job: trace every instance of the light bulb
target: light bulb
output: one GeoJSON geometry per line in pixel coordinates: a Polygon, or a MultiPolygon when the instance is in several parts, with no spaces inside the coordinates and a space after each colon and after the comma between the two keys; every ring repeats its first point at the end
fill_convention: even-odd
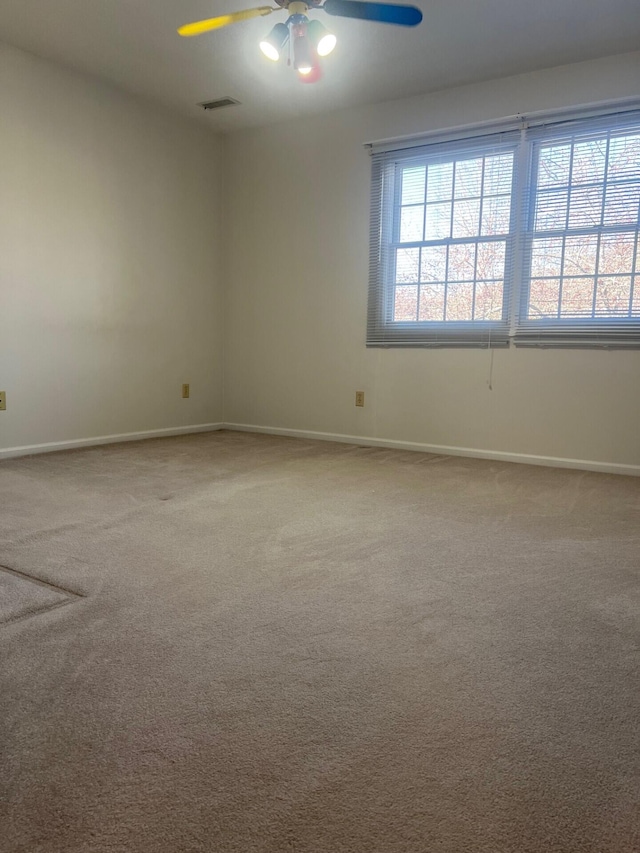
{"type": "Polygon", "coordinates": [[[269,59],[275,62],[279,60],[279,53],[277,49],[270,43],[266,41],[261,41],[259,46],[264,55],[269,59]]]}
{"type": "Polygon", "coordinates": [[[321,22],[317,20],[313,20],[308,23],[307,32],[308,36],[316,52],[319,56],[324,57],[331,53],[335,47],[337,42],[336,36],[327,30],[321,22]]]}
{"type": "Polygon", "coordinates": [[[287,25],[279,22],[273,28],[267,37],[260,42],[260,49],[267,58],[275,62],[279,60],[281,51],[289,38],[289,31],[287,25]]]}
{"type": "Polygon", "coordinates": [[[294,39],[293,43],[294,55],[294,67],[300,74],[305,75],[310,74],[314,65],[312,53],[309,41],[305,35],[297,35],[294,39]]]}
{"type": "Polygon", "coordinates": [[[330,54],[336,46],[337,40],[336,36],[331,33],[326,33],[319,41],[316,48],[318,55],[324,57],[330,54]]]}

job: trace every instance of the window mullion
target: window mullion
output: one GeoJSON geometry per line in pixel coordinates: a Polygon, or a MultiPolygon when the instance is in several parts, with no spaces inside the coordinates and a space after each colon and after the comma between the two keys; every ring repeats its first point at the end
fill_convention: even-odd
{"type": "Polygon", "coordinates": [[[594,276],[594,288],[592,300],[592,318],[595,319],[596,306],[599,283],[599,271],[602,237],[602,227],[604,224],[604,220],[606,197],[608,177],[608,171],[610,150],[611,134],[608,133],[605,157],[603,178],[601,211],[597,243],[594,276]]]}
{"type": "MultiPolygon", "coordinates": [[[[478,277],[478,248],[482,231],[482,223],[484,200],[485,179],[486,171],[486,155],[482,161],[482,169],[480,189],[480,195],[478,227],[478,236],[475,242],[474,269],[474,279],[472,303],[472,319],[475,319],[477,291],[478,277]]],[[[504,289],[503,291],[503,303],[504,301],[504,289]]],[[[506,262],[506,252],[505,254],[505,264],[506,262]]]]}
{"type": "Polygon", "coordinates": [[[573,176],[575,136],[571,136],[571,142],[570,157],[567,190],[567,204],[565,218],[565,228],[562,237],[562,244],[558,298],[557,319],[560,319],[562,311],[562,304],[564,285],[565,253],[566,255],[566,238],[569,231],[569,224],[572,198],[573,176]]]}
{"type": "Polygon", "coordinates": [[[509,322],[509,337],[513,338],[516,332],[520,310],[524,304],[523,283],[527,280],[524,274],[525,259],[528,255],[526,249],[528,230],[533,227],[533,212],[531,206],[532,198],[527,196],[528,181],[533,168],[531,160],[532,147],[527,138],[526,129],[523,125],[520,132],[520,139],[514,155],[514,180],[512,186],[512,214],[510,234],[505,255],[505,273],[504,288],[508,301],[507,306],[509,322]]]}

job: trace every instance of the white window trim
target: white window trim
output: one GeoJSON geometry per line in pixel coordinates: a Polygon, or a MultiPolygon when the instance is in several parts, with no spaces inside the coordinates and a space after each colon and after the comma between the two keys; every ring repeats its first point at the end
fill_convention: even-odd
{"type": "MultiPolygon", "coordinates": [[[[627,318],[627,323],[609,324],[605,334],[599,334],[607,325],[606,319],[564,323],[570,327],[569,334],[554,336],[541,322],[537,327],[523,318],[528,289],[527,247],[530,212],[529,202],[532,155],[535,142],[528,138],[531,128],[560,127],[569,123],[601,118],[622,121],[627,115],[640,111],[640,102],[636,99],[624,99],[618,101],[588,105],[575,109],[533,113],[406,137],[385,140],[366,144],[373,156],[373,187],[371,197],[370,270],[367,347],[434,347],[443,346],[484,347],[507,346],[512,342],[519,346],[560,347],[591,347],[640,348],[640,318],[627,318]],[[508,138],[517,130],[519,134],[514,165],[514,187],[512,191],[512,223],[516,224],[511,240],[512,265],[505,276],[505,304],[508,314],[507,323],[498,329],[482,321],[428,323],[420,322],[399,324],[389,320],[389,242],[382,239],[384,166],[388,163],[411,159],[446,143],[459,143],[465,148],[476,140],[480,151],[484,141],[502,135],[508,138]],[[617,332],[615,325],[626,326],[626,333],[617,332]]],[[[395,197],[391,202],[396,213],[397,201],[395,197]]]]}

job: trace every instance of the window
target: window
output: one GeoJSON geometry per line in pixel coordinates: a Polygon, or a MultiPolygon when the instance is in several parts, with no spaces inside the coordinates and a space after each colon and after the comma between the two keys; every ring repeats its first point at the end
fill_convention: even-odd
{"type": "Polygon", "coordinates": [[[474,138],[440,140],[407,148],[374,146],[369,307],[367,344],[373,346],[507,346],[512,338],[518,346],[640,346],[640,259],[638,255],[640,216],[640,113],[628,112],[612,115],[499,128],[474,138]]]}
{"type": "Polygon", "coordinates": [[[529,131],[532,161],[525,256],[525,291],[516,334],[516,344],[571,345],[577,343],[640,344],[640,259],[638,253],[640,214],[640,117],[629,124],[618,118],[573,123],[570,128],[552,126],[529,131]]]}

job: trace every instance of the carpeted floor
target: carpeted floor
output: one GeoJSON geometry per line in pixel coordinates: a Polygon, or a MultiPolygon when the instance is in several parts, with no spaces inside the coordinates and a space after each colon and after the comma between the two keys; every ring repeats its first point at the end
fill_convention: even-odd
{"type": "Polygon", "coordinates": [[[10,460],[0,464],[0,566],[0,648],[0,852],[5,853],[498,853],[632,853],[640,848],[640,479],[253,435],[221,432],[10,460]]]}

